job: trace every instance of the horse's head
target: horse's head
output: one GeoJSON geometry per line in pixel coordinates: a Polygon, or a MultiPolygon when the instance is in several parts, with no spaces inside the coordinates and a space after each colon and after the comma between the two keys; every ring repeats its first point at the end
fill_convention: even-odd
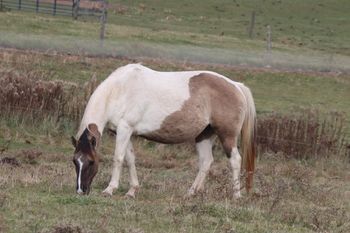
{"type": "Polygon", "coordinates": [[[78,141],[72,136],[72,143],[75,148],[74,156],[73,158],[73,162],[75,166],[77,177],[77,182],[76,189],[78,194],[89,194],[92,181],[98,170],[99,159],[97,155],[96,148],[100,140],[100,134],[95,124],[89,124],[80,137],[78,141]]]}

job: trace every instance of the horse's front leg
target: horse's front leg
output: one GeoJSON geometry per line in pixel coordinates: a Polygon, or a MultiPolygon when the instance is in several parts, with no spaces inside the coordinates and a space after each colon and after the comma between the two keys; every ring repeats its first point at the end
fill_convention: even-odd
{"type": "Polygon", "coordinates": [[[133,147],[131,142],[129,142],[126,154],[126,159],[125,157],[128,166],[129,172],[129,180],[130,188],[128,192],[127,191],[126,196],[133,197],[134,199],[136,192],[137,192],[139,188],[139,184],[136,170],[135,161],[135,156],[133,147]]]}
{"type": "Polygon", "coordinates": [[[121,121],[118,125],[116,139],[116,146],[113,160],[113,165],[112,176],[110,182],[108,186],[102,193],[112,195],[114,190],[118,188],[119,184],[120,175],[124,158],[127,152],[127,148],[130,142],[130,138],[132,134],[132,129],[125,121],[121,121]]]}

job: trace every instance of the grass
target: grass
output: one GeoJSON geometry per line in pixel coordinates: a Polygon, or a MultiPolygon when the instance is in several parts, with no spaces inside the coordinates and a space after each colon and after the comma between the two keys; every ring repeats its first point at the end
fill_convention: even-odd
{"type": "MultiPolygon", "coordinates": [[[[183,197],[195,176],[196,159],[192,146],[170,146],[150,148],[144,140],[136,140],[137,166],[142,188],[136,200],[122,197],[127,190],[127,173],[124,171],[121,189],[111,198],[103,197],[100,193],[107,184],[111,166],[111,156],[103,154],[103,160],[100,171],[94,183],[92,192],[89,197],[75,196],[74,191],[74,169],[70,161],[71,155],[66,153],[48,152],[40,148],[41,143],[32,146],[44,154],[35,159],[36,163],[29,164],[17,156],[22,166],[1,165],[1,173],[0,212],[5,223],[2,227],[8,232],[51,232],[59,226],[77,227],[84,232],[284,232],[310,232],[319,231],[346,232],[349,228],[349,206],[344,203],[348,195],[346,179],[348,175],[348,163],[343,163],[339,160],[313,160],[306,163],[295,160],[286,160],[281,157],[266,155],[260,159],[257,174],[255,195],[246,195],[238,201],[230,199],[229,170],[228,162],[221,151],[215,151],[215,162],[207,181],[205,192],[191,200],[183,197]],[[172,168],[159,167],[149,167],[149,164],[165,163],[168,155],[177,157],[172,168]]],[[[113,138],[104,137],[104,150],[113,151],[113,138]]],[[[71,148],[67,143],[58,143],[51,147],[71,148]]],[[[17,150],[5,151],[5,155],[14,155],[17,150]]]]}
{"type": "MultiPolygon", "coordinates": [[[[0,42],[2,46],[37,50],[0,49],[0,72],[14,72],[20,77],[26,77],[31,74],[47,81],[58,80],[80,86],[94,77],[101,81],[116,68],[127,63],[139,62],[158,70],[213,70],[248,85],[253,92],[259,117],[273,112],[288,114],[302,108],[316,108],[324,115],[334,110],[345,114],[348,138],[350,137],[350,82],[349,69],[350,43],[349,16],[349,6],[345,0],[295,1],[265,0],[263,5],[259,0],[239,1],[182,1],[111,1],[105,42],[103,48],[97,39],[99,34],[99,22],[91,17],[74,21],[69,18],[15,11],[0,11],[0,42]],[[256,22],[253,39],[248,38],[247,29],[252,10],[256,11],[256,22]],[[266,54],[266,24],[272,25],[272,54],[266,54]]],[[[190,200],[183,197],[193,181],[197,171],[197,158],[192,145],[164,146],[134,138],[139,179],[142,187],[136,199],[125,199],[124,195],[128,188],[128,174],[124,168],[120,190],[111,198],[102,197],[101,192],[108,184],[114,148],[114,139],[105,133],[100,151],[103,161],[89,197],[75,196],[75,172],[71,161],[73,149],[68,138],[76,133],[77,122],[65,121],[58,124],[51,119],[37,120],[14,116],[0,118],[0,162],[0,175],[0,232],[134,232],[259,232],[350,232],[350,214],[349,158],[333,154],[307,159],[294,159],[277,152],[260,154],[258,159],[254,194],[245,194],[238,202],[232,199],[229,166],[220,146],[215,146],[214,161],[203,192],[190,200]],[[7,158],[15,159],[19,165],[11,164],[7,158]]]]}
{"type": "Polygon", "coordinates": [[[0,25],[1,38],[0,45],[24,48],[35,48],[44,50],[53,49],[75,53],[101,54],[146,57],[228,64],[250,64],[262,66],[267,65],[278,67],[325,70],[334,69],[349,70],[349,30],[342,29],[349,24],[348,7],[344,0],[335,2],[328,0],[306,2],[299,0],[292,3],[283,1],[267,0],[261,5],[257,0],[243,1],[232,1],[224,0],[214,3],[206,0],[198,4],[185,1],[170,2],[153,0],[146,3],[139,1],[111,1],[104,47],[100,46],[98,39],[99,31],[99,20],[91,18],[75,21],[70,18],[58,17],[24,12],[12,11],[0,13],[0,20],[7,23],[0,25]],[[267,24],[271,25],[273,32],[273,52],[267,59],[265,37],[267,24]],[[247,35],[247,29],[252,11],[256,11],[255,37],[250,40],[247,35]],[[192,4],[196,4],[196,10],[191,9],[192,4]]]}
{"type": "Polygon", "coordinates": [[[0,64],[0,69],[15,69],[17,73],[25,75],[28,72],[32,72],[41,73],[43,78],[49,80],[64,80],[68,82],[76,82],[80,84],[89,81],[94,75],[98,80],[102,80],[118,67],[133,62],[141,62],[145,65],[157,70],[213,70],[237,81],[245,82],[253,91],[258,112],[262,113],[277,112],[283,112],[287,113],[294,110],[299,107],[320,109],[325,112],[332,110],[343,112],[350,116],[350,106],[347,100],[350,99],[350,78],[348,74],[327,73],[315,72],[287,72],[270,69],[254,69],[215,65],[204,65],[144,58],[132,59],[123,59],[96,57],[90,57],[75,55],[56,55],[48,53],[25,52],[18,50],[2,50],[0,64]]]}
{"type": "MultiPolygon", "coordinates": [[[[112,39],[123,38],[130,40],[145,40],[175,44],[201,44],[230,48],[234,40],[241,41],[241,44],[258,44],[264,41],[266,32],[265,25],[270,24],[272,28],[276,48],[286,46],[307,48],[349,55],[349,31],[343,29],[349,22],[348,11],[350,10],[345,0],[335,1],[326,0],[316,1],[312,0],[307,2],[300,0],[291,2],[285,1],[267,0],[262,4],[259,0],[239,1],[220,0],[214,3],[207,0],[197,3],[196,1],[190,2],[182,0],[176,2],[152,0],[146,2],[142,1],[119,1],[111,0],[108,18],[107,36],[112,39]],[[252,11],[256,11],[255,40],[247,40],[247,31],[252,11]]],[[[97,37],[99,31],[98,20],[88,19],[89,23],[78,21],[73,21],[69,18],[53,17],[31,14],[20,14],[13,12],[5,12],[0,15],[8,23],[1,25],[1,30],[15,32],[19,34],[25,32],[48,35],[67,35],[77,37],[97,37]]]]}
{"type": "MultiPolygon", "coordinates": [[[[13,118],[9,119],[5,118],[0,120],[0,148],[5,150],[0,154],[0,158],[11,157],[17,159],[21,166],[0,163],[0,229],[5,232],[171,232],[346,232],[350,230],[349,220],[350,207],[346,200],[349,198],[349,186],[347,182],[349,167],[348,158],[331,155],[303,160],[290,159],[280,154],[260,154],[255,181],[255,193],[250,195],[245,194],[238,202],[232,199],[230,180],[230,169],[221,147],[215,147],[215,161],[207,180],[204,192],[191,200],[183,197],[193,181],[197,171],[197,158],[192,145],[162,146],[142,140],[134,139],[134,144],[137,156],[137,168],[142,187],[141,191],[135,200],[125,199],[124,195],[128,188],[128,172],[124,169],[121,187],[112,198],[105,198],[100,194],[107,185],[111,170],[114,139],[105,133],[103,140],[103,146],[100,150],[103,161],[89,197],[75,196],[75,177],[72,159],[72,147],[69,142],[69,136],[75,134],[76,124],[72,122],[59,127],[52,121],[35,122],[31,124],[24,120],[13,118]],[[33,152],[40,155],[33,157],[33,152]]],[[[136,59],[151,67],[160,70],[205,69],[214,70],[247,84],[253,91],[259,115],[276,111],[286,113],[294,111],[296,107],[315,107],[326,113],[330,109],[344,111],[347,117],[350,111],[347,101],[349,82],[349,77],[345,74],[306,72],[293,73],[267,69],[244,69],[237,67],[205,65],[148,59],[136,59]]],[[[19,76],[31,73],[41,74],[44,80],[63,80],[81,85],[93,76],[100,80],[118,66],[134,61],[126,59],[81,56],[6,49],[0,51],[0,70],[16,70],[19,76]]]]}

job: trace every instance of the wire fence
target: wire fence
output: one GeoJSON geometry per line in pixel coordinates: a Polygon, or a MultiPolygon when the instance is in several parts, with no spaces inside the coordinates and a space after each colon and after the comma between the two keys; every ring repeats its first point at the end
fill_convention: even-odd
{"type": "Polygon", "coordinates": [[[76,20],[80,17],[91,17],[99,19],[100,23],[99,44],[99,48],[104,44],[106,23],[107,23],[107,11],[108,5],[106,0],[0,0],[0,11],[5,10],[15,10],[33,12],[37,13],[50,14],[54,16],[58,16],[71,17],[76,20]]]}
{"type": "Polygon", "coordinates": [[[92,16],[101,17],[104,13],[104,0],[96,0],[92,1],[88,0],[0,0],[0,9],[9,10],[17,10],[48,14],[66,16],[70,16],[76,19],[80,16],[92,16]]]}

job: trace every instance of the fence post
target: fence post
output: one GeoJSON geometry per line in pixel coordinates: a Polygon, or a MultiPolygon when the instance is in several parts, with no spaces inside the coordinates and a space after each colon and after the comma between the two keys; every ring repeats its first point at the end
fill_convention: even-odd
{"type": "Polygon", "coordinates": [[[107,9],[106,11],[107,4],[106,0],[103,0],[103,5],[101,19],[100,37],[100,43],[102,47],[103,45],[103,44],[105,36],[105,27],[107,19],[107,9]]]}
{"type": "Polygon", "coordinates": [[[79,7],[80,0],[73,0],[72,9],[72,15],[75,20],[78,19],[78,15],[79,7]]]}
{"type": "Polygon", "coordinates": [[[56,15],[57,1],[58,0],[54,0],[53,9],[53,15],[55,16],[56,15]]]}
{"type": "Polygon", "coordinates": [[[19,0],[18,3],[18,10],[21,10],[21,0],[19,0]]]}
{"type": "Polygon", "coordinates": [[[252,39],[253,37],[253,31],[255,24],[255,11],[253,11],[251,15],[251,19],[248,34],[249,32],[249,38],[252,39]]]}
{"type": "Polygon", "coordinates": [[[3,8],[3,0],[0,0],[0,12],[3,8]]]}
{"type": "Polygon", "coordinates": [[[36,0],[36,11],[38,14],[39,8],[39,0],[36,0]]]}

